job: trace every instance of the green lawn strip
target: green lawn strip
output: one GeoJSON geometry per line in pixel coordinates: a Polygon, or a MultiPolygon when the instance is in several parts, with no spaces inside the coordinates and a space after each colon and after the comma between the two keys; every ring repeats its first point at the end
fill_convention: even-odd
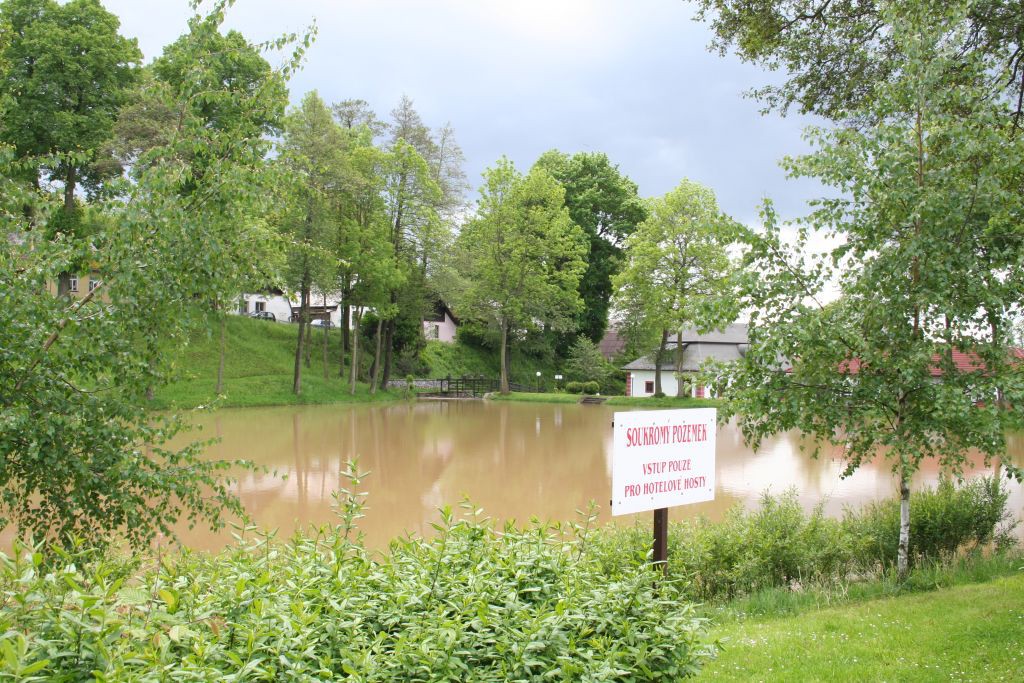
{"type": "Polygon", "coordinates": [[[721,640],[724,649],[717,660],[707,666],[702,677],[707,680],[772,681],[840,681],[1019,680],[1024,669],[1024,573],[981,584],[963,585],[931,592],[875,600],[778,619],[736,621],[712,627],[712,636],[721,640]]]}
{"type": "Polygon", "coordinates": [[[716,399],[699,399],[687,397],[680,398],[667,396],[663,397],[639,397],[613,396],[608,399],[606,405],[613,406],[655,408],[713,408],[718,407],[723,403],[716,399]]]}
{"type": "Polygon", "coordinates": [[[497,401],[539,403],[579,403],[581,396],[573,394],[559,393],[512,392],[506,395],[495,393],[489,395],[489,399],[497,401]]]}

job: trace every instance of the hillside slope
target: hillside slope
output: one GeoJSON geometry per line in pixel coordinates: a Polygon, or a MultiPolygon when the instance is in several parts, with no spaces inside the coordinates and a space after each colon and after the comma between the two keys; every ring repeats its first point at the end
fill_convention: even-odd
{"type": "MultiPolygon", "coordinates": [[[[392,392],[380,392],[370,396],[367,385],[359,383],[355,397],[349,394],[347,381],[338,378],[340,334],[337,329],[329,331],[328,380],[323,377],[322,344],[324,330],[314,329],[310,368],[303,367],[302,394],[296,397],[292,392],[292,385],[297,326],[229,315],[227,327],[227,348],[224,377],[224,394],[218,405],[226,407],[334,403],[338,402],[394,400],[400,397],[392,392]]],[[[157,391],[153,405],[158,409],[174,407],[185,408],[211,404],[216,398],[215,391],[217,369],[219,358],[219,327],[198,329],[183,349],[174,351],[174,365],[181,378],[157,391]]]]}

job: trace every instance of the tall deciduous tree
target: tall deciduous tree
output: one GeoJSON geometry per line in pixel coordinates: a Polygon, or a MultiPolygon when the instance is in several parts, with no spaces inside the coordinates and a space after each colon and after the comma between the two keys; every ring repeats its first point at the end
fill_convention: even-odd
{"type": "MultiPolygon", "coordinates": [[[[40,165],[27,171],[33,183],[38,184],[41,175],[62,182],[64,211],[51,216],[48,227],[50,234],[73,234],[79,230],[75,193],[82,184],[95,191],[106,177],[109,164],[98,164],[105,143],[110,137],[117,114],[136,78],[142,56],[135,40],[119,35],[119,21],[96,0],[72,0],[62,5],[52,0],[5,0],[0,6],[0,23],[6,35],[0,43],[0,61],[7,65],[0,86],[0,141],[13,147],[18,157],[38,159],[40,165]]],[[[71,271],[80,268],[82,263],[71,261],[57,280],[61,294],[68,292],[71,271]]]]}
{"type": "MultiPolygon", "coordinates": [[[[572,220],[583,229],[589,240],[586,270],[580,282],[580,295],[584,304],[577,316],[577,329],[595,343],[602,339],[608,324],[608,314],[613,291],[611,278],[621,269],[622,245],[647,215],[646,205],[638,196],[636,184],[620,172],[604,153],[578,153],[571,156],[552,150],[542,155],[536,163],[556,178],[565,190],[565,203],[572,220]]],[[[563,335],[559,347],[564,354],[575,339],[574,334],[563,335]]]]}
{"type": "Polygon", "coordinates": [[[457,302],[463,315],[477,318],[494,325],[500,330],[501,392],[509,392],[508,350],[511,334],[545,323],[555,330],[572,329],[581,303],[578,293],[579,280],[585,268],[586,238],[582,230],[572,222],[564,205],[564,190],[547,171],[536,167],[524,176],[517,172],[510,160],[503,158],[492,168],[485,172],[476,217],[463,228],[457,240],[459,272],[465,279],[457,302]]]}
{"type": "Polygon", "coordinates": [[[287,280],[291,288],[299,294],[300,307],[294,369],[293,393],[301,394],[301,367],[313,290],[328,291],[337,280],[336,263],[332,250],[337,238],[337,224],[342,219],[338,204],[346,178],[345,138],[327,106],[316,92],[309,92],[300,105],[286,120],[284,137],[279,148],[282,174],[285,184],[279,219],[288,244],[287,280]]]}
{"type": "MultiPolygon", "coordinates": [[[[172,417],[150,413],[144,398],[147,390],[171,377],[175,369],[152,341],[171,347],[186,343],[198,293],[217,285],[208,257],[218,247],[210,231],[208,206],[216,206],[217,215],[253,213],[244,207],[232,209],[227,204],[250,202],[257,172],[237,154],[216,155],[201,180],[196,178],[175,148],[154,154],[123,193],[96,199],[87,209],[94,231],[89,240],[49,240],[41,231],[31,229],[33,220],[44,222],[63,210],[63,198],[34,187],[24,171],[54,163],[52,159],[11,160],[11,149],[0,145],[0,282],[0,293],[18,304],[0,307],[0,462],[0,526],[12,525],[35,536],[70,543],[77,537],[100,543],[117,533],[143,547],[158,531],[172,536],[179,521],[223,525],[223,510],[243,513],[225,473],[232,464],[202,458],[197,445],[178,451],[164,445],[177,428],[172,417]],[[84,246],[98,262],[101,284],[75,301],[49,296],[43,286],[67,264],[69,250],[84,246]]],[[[220,150],[246,150],[254,143],[244,126],[229,126],[190,142],[220,150]]],[[[210,23],[220,25],[225,2],[215,3],[210,23]]]]}
{"type": "Polygon", "coordinates": [[[282,73],[273,70],[257,48],[236,30],[223,34],[215,13],[209,17],[195,16],[189,22],[189,32],[167,47],[151,68],[154,88],[140,96],[120,117],[115,132],[132,136],[120,141],[147,163],[157,161],[146,157],[145,147],[169,138],[173,156],[170,160],[189,170],[181,176],[179,192],[186,197],[204,185],[232,185],[233,196],[221,196],[200,206],[206,218],[204,231],[210,246],[200,262],[209,279],[202,291],[221,327],[216,393],[224,391],[223,375],[226,358],[226,319],[229,302],[254,282],[265,286],[268,266],[275,261],[278,245],[263,216],[269,209],[265,199],[272,193],[262,180],[266,154],[271,150],[270,136],[279,131],[288,99],[282,73]],[[245,183],[221,177],[225,163],[245,175],[245,183]],[[165,130],[168,115],[174,117],[174,128],[165,130]]]}
{"type": "MultiPolygon", "coordinates": [[[[613,282],[620,293],[620,307],[639,305],[649,326],[660,331],[660,344],[656,355],[655,394],[662,394],[661,367],[669,337],[676,334],[676,373],[681,373],[683,352],[681,330],[685,327],[695,327],[704,331],[720,327],[735,318],[736,310],[732,284],[732,266],[726,248],[738,238],[734,224],[720,212],[712,190],[696,182],[684,180],[673,191],[649,203],[649,216],[626,241],[626,266],[613,282]]],[[[682,396],[682,382],[678,382],[678,393],[682,396]]]]}
{"type": "Polygon", "coordinates": [[[1013,103],[992,95],[988,87],[992,75],[1006,79],[1005,59],[962,55],[966,6],[943,7],[918,1],[889,5],[879,14],[902,69],[891,80],[875,85],[871,98],[853,113],[878,123],[867,129],[812,130],[816,153],[788,162],[792,175],[814,177],[839,190],[839,197],[822,200],[800,228],[834,235],[841,244],[820,261],[788,253],[769,205],[766,232],[752,240],[747,303],[751,309],[751,349],[733,376],[734,404],[746,437],[757,444],[764,435],[795,428],[843,449],[847,475],[874,458],[888,458],[899,483],[901,506],[897,569],[905,575],[910,563],[910,480],[923,461],[932,460],[941,470],[959,475],[972,448],[988,459],[1003,454],[1009,421],[1001,395],[1018,404],[1024,387],[1006,335],[996,333],[1020,307],[1024,286],[1019,235],[1024,209],[1020,189],[1024,176],[1024,142],[1011,134],[1013,103]],[[837,276],[842,298],[828,306],[816,304],[827,280],[837,276]]]}

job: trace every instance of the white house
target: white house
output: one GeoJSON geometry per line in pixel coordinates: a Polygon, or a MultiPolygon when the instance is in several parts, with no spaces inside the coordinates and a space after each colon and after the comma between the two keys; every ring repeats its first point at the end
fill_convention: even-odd
{"type": "MultiPolygon", "coordinates": [[[[749,346],[747,324],[732,324],[723,329],[700,335],[693,328],[682,331],[683,359],[682,372],[683,376],[695,374],[706,360],[732,362],[741,359],[749,346]]],[[[629,363],[621,369],[627,372],[626,396],[650,396],[654,394],[655,374],[654,353],[629,363]]],[[[676,396],[678,384],[675,374],[676,340],[672,339],[667,346],[661,366],[662,392],[667,395],[676,396]]],[[[696,382],[691,382],[690,395],[697,398],[710,397],[710,391],[696,382]]]]}
{"type": "Polygon", "coordinates": [[[435,340],[447,343],[454,343],[456,339],[456,333],[459,322],[446,304],[437,300],[432,311],[423,319],[423,327],[424,337],[429,340],[435,340]]]}
{"type": "MultiPolygon", "coordinates": [[[[289,322],[299,314],[299,301],[287,297],[280,289],[270,289],[262,292],[242,294],[239,301],[238,314],[243,315],[249,315],[262,312],[269,312],[273,314],[277,322],[289,322]]],[[[323,295],[314,292],[310,298],[310,306],[309,311],[311,320],[325,319],[329,320],[336,326],[340,326],[341,314],[338,296],[328,295],[325,303],[323,295]]]]}

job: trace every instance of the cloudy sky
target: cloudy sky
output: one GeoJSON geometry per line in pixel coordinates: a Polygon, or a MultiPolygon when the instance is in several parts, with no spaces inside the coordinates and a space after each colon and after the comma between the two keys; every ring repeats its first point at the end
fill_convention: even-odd
{"type": "MultiPolygon", "coordinates": [[[[239,0],[227,23],[258,42],[317,23],[319,34],[302,71],[290,83],[292,101],[315,88],[328,103],[348,98],[364,98],[384,117],[404,93],[411,97],[426,123],[435,127],[450,121],[466,154],[468,179],[476,187],[482,170],[504,154],[525,170],[544,150],[603,151],[638,184],[644,196],[662,195],[686,176],[713,187],[724,210],[748,224],[757,222],[757,208],[763,197],[771,197],[786,218],[803,214],[806,200],[821,193],[811,182],[786,180],[777,163],[782,156],[807,150],[800,133],[808,121],[797,116],[761,115],[757,104],[742,93],[777,77],[729,56],[723,58],[706,50],[711,35],[705,25],[695,22],[693,5],[681,0],[250,0],[239,0]]],[[[148,61],[184,31],[190,11],[185,0],[103,0],[106,7],[121,18],[123,34],[137,38],[148,61]]]]}

